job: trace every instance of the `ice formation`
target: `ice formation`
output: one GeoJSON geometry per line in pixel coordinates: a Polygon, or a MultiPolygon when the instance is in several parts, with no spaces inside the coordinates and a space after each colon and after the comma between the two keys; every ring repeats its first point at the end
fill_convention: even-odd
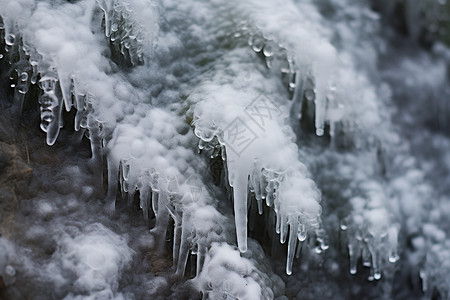
{"type": "MultiPolygon", "coordinates": [[[[436,43],[430,51],[392,63],[388,56],[399,51],[390,40],[398,27],[406,28],[411,39],[429,43],[446,35],[439,28],[447,15],[438,8],[450,6],[443,1],[374,1],[369,5],[348,0],[294,1],[215,1],[80,0],[76,1],[0,0],[2,39],[1,65],[11,81],[12,104],[5,110],[19,120],[26,107],[39,106],[40,124],[48,146],[55,146],[63,128],[73,127],[73,144],[88,138],[91,150],[87,168],[94,178],[78,195],[81,199],[102,198],[105,216],[137,204],[144,220],[153,226],[149,236],[155,239],[155,253],[163,253],[168,242],[171,248],[172,270],[180,281],[188,272],[187,265],[195,266],[190,284],[206,298],[269,299],[282,296],[284,286],[265,264],[264,250],[249,235],[258,232],[272,241],[272,256],[283,252],[285,274],[296,276],[296,256],[303,264],[316,263],[332,273],[339,269],[342,258],[348,256],[344,268],[354,277],[365,273],[370,281],[381,280],[385,296],[392,292],[396,263],[400,260],[413,265],[405,271],[421,282],[424,294],[431,299],[436,291],[443,298],[449,298],[448,225],[440,210],[448,200],[448,191],[434,188],[448,184],[447,178],[435,183],[429,160],[416,152],[424,136],[436,142],[435,151],[442,156],[440,140],[447,140],[450,111],[448,101],[448,66],[450,51],[443,43],[436,43]],[[423,113],[429,104],[411,105],[406,99],[432,99],[432,113],[423,113]],[[393,20],[403,8],[403,23],[383,24],[383,18],[393,20]],[[400,127],[416,128],[421,136],[410,138],[400,127]],[[444,136],[436,136],[415,123],[429,124],[444,136]],[[265,226],[259,231],[254,229],[257,218],[263,218],[265,226]],[[345,244],[343,252],[336,248],[339,243],[345,244]],[[332,235],[339,231],[338,243],[332,235]]],[[[47,273],[60,272],[59,287],[65,287],[68,272],[73,279],[73,289],[63,295],[69,300],[87,296],[120,299],[129,297],[119,289],[120,274],[132,263],[134,252],[130,240],[91,220],[87,227],[71,236],[70,230],[58,232],[59,240],[47,273]]],[[[0,275],[6,287],[15,284],[14,245],[0,236],[0,275]]],[[[56,212],[52,203],[38,201],[36,215],[50,220],[56,212]]],[[[441,172],[448,178],[450,159],[441,172]]],[[[168,284],[164,278],[154,289],[168,284]]],[[[65,171],[83,176],[76,169],[65,171]]]]}
{"type": "MultiPolygon", "coordinates": [[[[190,95],[196,103],[193,114],[193,123],[196,135],[201,139],[199,148],[216,147],[204,143],[218,143],[228,170],[228,180],[233,191],[236,231],[239,248],[242,252],[246,252],[247,225],[248,189],[254,193],[261,215],[263,202],[274,209],[276,216],[276,230],[280,235],[280,240],[283,244],[290,229],[288,257],[293,258],[295,252],[297,239],[303,240],[308,231],[318,229],[320,221],[320,194],[314,182],[309,178],[307,168],[298,160],[297,148],[293,141],[293,132],[284,122],[288,112],[264,96],[264,92],[258,95],[259,91],[235,92],[244,78],[235,73],[229,75],[219,73],[211,76],[211,82],[202,83],[200,90],[190,95]],[[214,84],[215,76],[226,82],[220,85],[214,84]],[[209,99],[198,102],[194,99],[209,99]],[[223,114],[224,109],[229,112],[223,114]]],[[[288,259],[287,273],[291,273],[292,260],[288,259]]],[[[225,57],[222,64],[233,66],[233,61],[229,62],[225,57]]],[[[249,74],[256,77],[258,74],[249,74]]]]}
{"type": "Polygon", "coordinates": [[[274,299],[279,296],[279,292],[276,288],[279,284],[276,277],[270,278],[267,274],[262,261],[257,260],[264,257],[263,250],[254,242],[249,240],[250,247],[249,251],[253,255],[249,258],[240,256],[233,248],[226,244],[213,243],[210,250],[206,256],[204,268],[200,274],[195,280],[203,294],[203,298],[208,299],[230,298],[239,299],[274,299]],[[255,266],[260,266],[260,270],[255,266]]]}

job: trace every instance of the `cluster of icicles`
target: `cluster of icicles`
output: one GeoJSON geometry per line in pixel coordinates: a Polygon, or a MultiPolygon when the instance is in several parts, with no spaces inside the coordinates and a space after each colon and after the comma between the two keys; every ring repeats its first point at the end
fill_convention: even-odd
{"type": "MultiPolygon", "coordinates": [[[[210,198],[200,181],[192,176],[180,176],[180,172],[169,173],[153,168],[137,170],[139,165],[133,165],[125,158],[107,156],[109,189],[107,198],[113,207],[117,188],[114,183],[120,180],[120,189],[131,201],[138,190],[144,218],[148,219],[150,210],[155,214],[157,223],[154,229],[164,240],[170,217],[175,222],[174,233],[173,259],[177,274],[184,275],[189,252],[197,254],[197,275],[201,272],[206,253],[212,242],[226,242],[221,216],[208,200],[199,200],[195,195],[199,190],[203,192],[202,198],[210,198]]],[[[296,160],[297,169],[291,172],[263,166],[264,157],[255,157],[256,161],[245,173],[229,180],[234,189],[236,223],[239,248],[244,253],[247,249],[247,188],[255,195],[260,215],[263,210],[263,202],[276,213],[275,227],[282,243],[288,242],[288,248],[286,272],[291,275],[294,256],[309,234],[315,237],[319,243],[316,253],[328,249],[327,239],[321,224],[320,194],[314,182],[307,177],[308,172],[303,164],[296,160]],[[295,197],[290,191],[302,192],[299,187],[304,187],[309,198],[306,206],[283,207],[283,195],[295,197]],[[236,197],[236,193],[245,189],[243,197],[236,197]]],[[[93,161],[101,168],[107,137],[102,125],[96,120],[92,105],[95,101],[89,91],[83,88],[71,74],[62,74],[50,63],[42,59],[41,55],[23,39],[18,31],[8,28],[5,39],[7,53],[19,53],[19,60],[9,57],[18,76],[15,86],[15,107],[21,112],[25,95],[31,84],[36,84],[38,79],[42,93],[39,97],[41,113],[41,128],[47,135],[47,145],[54,145],[63,124],[62,119],[63,110],[70,111],[73,106],[76,110],[74,129],[87,134],[91,142],[93,161]]],[[[286,84],[292,100],[291,113],[298,119],[302,118],[303,99],[314,103],[316,135],[324,135],[326,99],[316,98],[311,72],[296,70],[295,63],[287,54],[286,50],[272,39],[253,33],[244,25],[241,31],[234,34],[236,38],[244,37],[255,52],[263,55],[268,68],[277,68],[286,84]],[[282,59],[273,59],[276,55],[282,59]]],[[[134,65],[144,63],[144,41],[153,40],[151,36],[143,39],[144,29],[129,21],[133,14],[131,7],[117,1],[97,1],[104,12],[105,34],[134,65]]],[[[371,247],[379,241],[362,242],[358,239],[350,242],[351,273],[355,272],[356,262],[361,252],[365,264],[371,264],[374,279],[380,279],[378,247],[371,247]],[[368,262],[368,257],[372,257],[372,261],[368,262]]],[[[221,141],[210,142],[221,134],[212,133],[204,134],[206,129],[201,127],[194,122],[196,134],[200,139],[200,148],[215,148],[212,158],[222,152],[223,162],[227,163],[227,144],[221,141]]],[[[388,230],[388,238],[396,248],[397,230],[388,230]]],[[[390,249],[394,262],[398,259],[394,249],[390,249]]]]}
{"type": "MultiPolygon", "coordinates": [[[[85,135],[91,140],[92,160],[101,171],[105,141],[102,124],[96,120],[92,103],[96,101],[89,92],[80,88],[75,77],[68,74],[62,77],[56,68],[42,58],[38,51],[27,45],[18,32],[8,34],[7,40],[11,40],[6,47],[7,53],[20,53],[20,60],[11,66],[15,73],[21,74],[15,88],[15,106],[23,106],[24,98],[30,84],[35,84],[40,76],[39,85],[42,91],[39,100],[41,115],[41,129],[46,132],[48,145],[53,145],[56,141],[63,124],[63,110],[70,111],[73,106],[76,110],[74,129],[85,135]]],[[[184,274],[189,250],[195,248],[195,253],[206,253],[207,245],[216,240],[225,240],[218,232],[216,239],[209,238],[207,243],[195,235],[191,236],[182,233],[182,223],[188,223],[189,214],[185,200],[179,200],[192,192],[171,190],[175,179],[155,170],[142,170],[141,175],[130,183],[130,164],[120,160],[118,169],[116,160],[108,158],[108,183],[120,181],[120,189],[123,195],[127,194],[130,201],[138,190],[140,195],[140,206],[143,210],[144,218],[148,219],[150,206],[157,219],[156,231],[163,237],[168,226],[168,215],[174,220],[174,263],[177,267],[177,274],[184,274]]],[[[300,211],[294,215],[279,214],[280,202],[278,195],[278,189],[285,179],[279,171],[262,170],[258,172],[256,166],[250,175],[249,187],[256,197],[260,213],[262,213],[262,200],[276,212],[276,231],[280,236],[281,243],[285,243],[289,232],[287,263],[286,272],[291,275],[293,262],[297,247],[297,240],[301,242],[306,240],[308,231],[314,232],[319,230],[320,218],[320,205],[311,213],[300,211]]],[[[105,14],[106,35],[114,41],[114,32],[118,32],[117,26],[125,17],[117,12],[132,14],[129,6],[98,1],[105,14]]],[[[122,33],[122,38],[117,40],[123,49],[128,49],[121,54],[132,57],[132,48],[125,45],[134,42],[142,42],[138,39],[129,37],[135,29],[129,29],[122,33]]],[[[286,59],[287,65],[282,71],[289,80],[289,88],[292,93],[295,89],[295,75],[293,71],[292,60],[286,59]]],[[[116,186],[110,183],[107,198],[114,207],[116,186]]],[[[313,189],[312,201],[317,203],[321,197],[313,181],[308,179],[313,189]]],[[[241,251],[246,251],[246,229],[240,239],[241,251]]],[[[137,64],[142,63],[142,45],[137,52],[138,61],[131,60],[137,64]]],[[[204,255],[199,255],[197,272],[200,272],[204,255]]],[[[101,173],[97,169],[98,183],[102,182],[101,173]]],[[[325,243],[321,242],[323,251],[329,247],[325,243]]],[[[219,233],[225,231],[217,224],[219,233]]],[[[234,202],[247,202],[240,199],[234,202]]],[[[241,219],[247,219],[246,214],[241,219]]],[[[318,240],[324,240],[318,235],[318,240]]],[[[270,50],[266,47],[266,53],[270,50]]]]}
{"type": "Polygon", "coordinates": [[[292,118],[297,120],[301,120],[303,115],[310,114],[314,115],[316,134],[318,136],[323,136],[325,132],[325,124],[328,120],[331,127],[329,133],[331,136],[335,136],[335,122],[339,120],[339,116],[331,118],[329,103],[333,95],[334,88],[329,86],[328,91],[325,97],[317,97],[312,66],[304,66],[301,70],[286,46],[278,42],[272,37],[264,35],[263,33],[246,22],[239,25],[237,30],[233,35],[237,40],[241,40],[247,43],[255,53],[257,53],[264,61],[267,68],[273,70],[279,74],[283,83],[286,87],[292,104],[290,113],[292,118]],[[306,99],[307,105],[303,104],[306,99]],[[307,111],[303,111],[306,107],[307,111]]]}
{"type": "MultiPolygon", "coordinates": [[[[211,205],[211,197],[203,183],[190,172],[167,172],[164,167],[157,171],[155,168],[138,169],[128,157],[122,158],[107,154],[108,176],[108,193],[106,197],[109,203],[108,207],[115,208],[117,185],[118,180],[123,198],[133,199],[135,194],[139,191],[141,208],[145,219],[149,219],[149,212],[156,216],[156,224],[152,231],[160,240],[159,245],[163,247],[170,219],[174,221],[173,244],[173,263],[177,276],[184,276],[189,255],[196,255],[196,277],[208,282],[215,280],[205,275],[200,276],[206,259],[206,268],[211,260],[207,254],[211,246],[218,248],[226,246],[227,236],[226,219],[211,205]]],[[[83,84],[77,84],[77,78],[71,74],[66,74],[56,68],[51,61],[46,61],[38,50],[28,45],[26,39],[22,37],[18,27],[6,27],[6,59],[12,65],[10,79],[18,83],[11,86],[15,90],[13,108],[20,116],[26,95],[31,84],[39,84],[41,92],[39,98],[41,117],[40,127],[46,134],[46,143],[51,146],[55,143],[63,124],[64,109],[69,112],[73,106],[76,110],[74,128],[81,138],[84,134],[90,141],[92,152],[90,163],[93,167],[99,189],[103,181],[102,172],[103,157],[110,144],[107,143],[108,137],[101,122],[97,118],[93,107],[96,99],[85,89],[83,84]]],[[[143,31],[141,27],[137,31],[132,24],[132,29],[116,34],[118,26],[132,13],[127,6],[114,5],[114,11],[123,11],[121,19],[108,18],[111,14],[111,6],[104,1],[99,1],[101,8],[105,10],[106,35],[120,46],[122,55],[128,56],[133,64],[143,64],[142,41],[137,34],[131,38],[132,32],[143,31]]],[[[270,283],[261,281],[264,276],[258,269],[236,266],[227,272],[234,272],[243,278],[258,273],[256,283],[265,299],[274,298],[270,283]]],[[[204,283],[200,279],[199,284],[205,296],[211,293],[224,293],[228,295],[241,296],[234,286],[221,287],[220,282],[204,283]]],[[[136,155],[137,149],[141,147],[131,143],[131,157],[136,155]]],[[[242,258],[242,263],[251,264],[247,259],[242,258]]],[[[108,151],[112,153],[115,149],[113,145],[108,151]]]]}
{"type": "Polygon", "coordinates": [[[138,15],[133,11],[149,11],[150,15],[155,15],[145,21],[150,22],[157,23],[157,14],[152,12],[155,10],[155,4],[151,2],[149,6],[140,4],[140,2],[134,2],[111,0],[96,0],[104,13],[104,18],[105,34],[110,40],[113,46],[120,52],[124,59],[133,65],[144,64],[144,53],[147,49],[151,49],[147,43],[153,43],[155,36],[149,36],[151,31],[145,29],[146,24],[142,24],[142,20],[136,21],[138,15]]]}

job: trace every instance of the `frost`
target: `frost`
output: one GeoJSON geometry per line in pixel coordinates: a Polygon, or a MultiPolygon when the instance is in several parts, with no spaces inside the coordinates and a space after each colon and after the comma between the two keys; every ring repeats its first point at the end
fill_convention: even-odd
{"type": "Polygon", "coordinates": [[[152,52],[153,45],[158,31],[158,24],[157,5],[155,2],[138,0],[127,1],[106,0],[97,0],[97,2],[104,12],[104,20],[105,34],[116,47],[123,57],[127,59],[134,65],[144,63],[144,56],[149,56],[152,52]]]}
{"type": "MultiPolygon", "coordinates": [[[[105,297],[112,298],[114,294],[118,289],[118,277],[119,273],[130,261],[132,257],[132,251],[128,247],[126,241],[117,236],[112,232],[104,227],[100,224],[92,224],[85,229],[85,233],[73,238],[68,236],[62,238],[61,242],[61,250],[54,256],[60,257],[62,268],[75,273],[75,281],[73,282],[75,289],[79,295],[89,294],[92,299],[99,297],[105,297]]],[[[76,299],[77,295],[67,295],[66,299],[76,299]]]]}
{"type": "MultiPolygon", "coordinates": [[[[312,1],[249,0],[213,1],[81,0],[74,1],[0,0],[1,32],[0,74],[4,82],[0,90],[2,112],[17,124],[1,131],[3,152],[3,132],[17,132],[21,150],[38,173],[29,188],[46,192],[35,199],[20,199],[17,227],[18,245],[0,237],[0,277],[9,292],[38,273],[54,290],[53,297],[69,299],[124,299],[152,297],[179,297],[167,293],[187,289],[206,298],[271,299],[286,295],[302,298],[322,298],[330,293],[337,298],[401,298],[417,296],[421,292],[428,298],[449,298],[449,226],[445,216],[449,215],[449,104],[448,65],[450,53],[446,45],[447,1],[312,1]],[[32,124],[36,107],[38,121],[50,148],[29,151],[22,123],[32,124]],[[135,279],[147,292],[130,291],[127,285],[135,279]],[[46,149],[64,149],[61,155],[45,155],[46,149]],[[104,208],[90,212],[93,201],[104,208]],[[422,291],[410,291],[407,287],[421,285],[422,291]],[[49,168],[61,172],[51,178],[49,168]],[[284,275],[285,285],[273,270],[284,275]],[[84,149],[84,138],[89,141],[90,149],[84,149]],[[41,239],[43,250],[35,251],[41,239]],[[340,287],[344,277],[349,286],[340,287]],[[414,44],[418,40],[427,50],[414,44]]],[[[5,173],[16,163],[5,154],[5,173]]],[[[15,176],[3,176],[2,184],[13,180],[15,176]]],[[[0,213],[0,225],[9,220],[0,213]]],[[[2,187],[2,197],[10,192],[2,187]]]]}
{"type": "MultiPolygon", "coordinates": [[[[292,232],[301,232],[310,231],[318,228],[320,212],[320,194],[312,180],[308,178],[309,174],[306,168],[298,159],[297,148],[292,139],[292,135],[285,123],[285,116],[289,114],[285,109],[263,95],[257,95],[258,91],[247,92],[239,89],[239,84],[243,79],[238,74],[232,77],[223,72],[219,71],[211,77],[220,82],[226,81],[226,85],[217,85],[210,81],[203,82],[201,90],[191,96],[194,102],[198,99],[209,99],[196,102],[193,113],[193,124],[197,136],[204,142],[211,142],[215,137],[224,150],[228,172],[228,180],[233,190],[233,196],[237,239],[240,251],[244,252],[248,249],[246,244],[247,232],[247,209],[248,189],[254,193],[261,213],[263,200],[269,207],[273,207],[276,214],[276,230],[280,235],[280,242],[285,243],[289,225],[292,232]],[[223,110],[228,110],[228,114],[221,114],[223,110]]],[[[297,233],[292,233],[289,238],[290,244],[288,257],[293,257],[296,247],[297,233]]],[[[233,55],[222,63],[236,69],[240,66],[232,59],[233,55]]],[[[292,272],[288,266],[288,273],[292,272]]]]}
{"type": "Polygon", "coordinates": [[[262,249],[250,242],[251,246],[249,250],[253,252],[254,258],[245,258],[240,256],[233,248],[226,244],[214,243],[206,256],[204,269],[194,281],[203,293],[203,299],[231,298],[246,299],[274,299],[283,287],[278,286],[277,276],[272,274],[273,278],[269,277],[266,270],[256,268],[254,261],[257,257],[261,257],[261,253],[262,249]]]}

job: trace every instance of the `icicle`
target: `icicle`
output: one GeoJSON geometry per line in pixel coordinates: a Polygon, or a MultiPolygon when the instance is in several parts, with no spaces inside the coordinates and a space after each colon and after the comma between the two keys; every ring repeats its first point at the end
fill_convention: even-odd
{"type": "Polygon", "coordinates": [[[123,177],[125,181],[128,181],[130,172],[130,167],[131,169],[130,163],[127,161],[123,163],[122,166],[123,177]]]}
{"type": "Polygon", "coordinates": [[[111,35],[111,15],[112,13],[110,0],[109,2],[109,6],[106,0],[97,0],[97,2],[102,10],[104,11],[105,29],[105,35],[108,37],[112,36],[111,35]]]}
{"type": "Polygon", "coordinates": [[[233,188],[234,201],[235,223],[239,250],[242,252],[246,252],[247,250],[247,192],[248,174],[245,172],[240,172],[237,176],[234,181],[233,188]]]}
{"type": "Polygon", "coordinates": [[[291,115],[293,118],[301,120],[302,118],[303,97],[304,87],[303,88],[304,82],[303,77],[300,71],[296,71],[295,76],[295,87],[293,97],[292,96],[293,104],[291,110],[291,115]]]}
{"type": "Polygon", "coordinates": [[[298,239],[303,242],[304,241],[306,240],[307,236],[307,232],[306,225],[304,221],[304,220],[299,223],[298,234],[298,239]]]}
{"type": "Polygon", "coordinates": [[[260,199],[258,200],[257,198],[257,203],[259,216],[260,215],[264,214],[263,213],[263,207],[262,200],[260,199]]]}
{"type": "MultiPolygon", "coordinates": [[[[17,116],[21,116],[22,112],[25,95],[28,91],[29,87],[28,78],[28,72],[30,68],[26,54],[27,47],[21,43],[18,43],[18,47],[16,47],[19,54],[19,61],[15,65],[13,72],[17,74],[17,81],[14,92],[14,102],[15,112],[17,116]]],[[[16,37],[20,39],[20,36],[16,37]]]]}
{"type": "Polygon", "coordinates": [[[145,221],[148,221],[149,205],[149,198],[150,196],[149,187],[147,184],[143,184],[143,185],[139,190],[140,194],[140,207],[143,211],[143,216],[145,221]]]}
{"type": "Polygon", "coordinates": [[[371,254],[369,250],[367,245],[364,243],[363,242],[362,249],[362,263],[364,267],[369,267],[369,269],[372,265],[372,261],[371,254]]]}
{"type": "Polygon", "coordinates": [[[275,230],[277,234],[280,234],[281,230],[280,228],[281,226],[281,218],[280,214],[276,213],[276,223],[275,230]]]}
{"type": "Polygon", "coordinates": [[[121,195],[121,199],[124,199],[125,197],[125,195],[128,190],[128,188],[126,180],[124,180],[123,171],[123,161],[120,161],[119,164],[119,184],[121,195]]]}
{"type": "Polygon", "coordinates": [[[374,269],[372,268],[371,267],[369,271],[369,275],[367,279],[367,280],[371,282],[374,281],[375,277],[374,279],[374,269]]]}
{"type": "Polygon", "coordinates": [[[47,144],[51,146],[55,143],[57,137],[58,137],[60,129],[60,120],[62,112],[62,106],[60,102],[56,96],[52,93],[44,93],[39,97],[39,101],[41,112],[41,122],[40,126],[43,131],[47,133],[47,144]]]}
{"type": "Polygon", "coordinates": [[[25,86],[19,84],[19,85],[16,86],[14,94],[14,101],[17,108],[16,111],[16,115],[20,116],[21,112],[22,114],[24,100],[25,98],[25,94],[28,88],[25,85],[26,89],[22,88],[25,86]]]}
{"type": "Polygon", "coordinates": [[[119,169],[116,163],[113,159],[108,156],[107,157],[107,162],[108,184],[108,189],[106,199],[107,206],[112,210],[115,208],[115,205],[117,190],[118,185],[117,184],[119,179],[118,177],[119,169]]]}
{"type": "Polygon", "coordinates": [[[260,206],[261,198],[261,189],[260,185],[261,177],[257,168],[257,163],[255,160],[255,164],[252,170],[252,173],[250,177],[250,182],[248,183],[252,186],[255,197],[258,202],[258,207],[260,206]]]}
{"type": "Polygon", "coordinates": [[[356,274],[357,272],[357,263],[359,256],[359,250],[360,252],[359,246],[359,242],[355,240],[349,242],[348,247],[350,259],[350,274],[356,274]]]}
{"type": "MultiPolygon", "coordinates": [[[[62,103],[60,99],[56,96],[57,88],[57,79],[52,75],[44,75],[40,81],[40,85],[44,92],[45,93],[40,96],[39,100],[41,112],[41,129],[47,133],[47,144],[51,146],[54,144],[59,134],[62,122],[62,103]]],[[[53,74],[52,70],[48,74],[53,74]]]]}
{"type": "Polygon", "coordinates": [[[300,241],[296,251],[295,257],[298,259],[299,259],[301,254],[303,245],[303,241],[300,241]]]}
{"type": "Polygon", "coordinates": [[[291,275],[292,273],[292,269],[294,256],[296,252],[296,248],[298,235],[297,236],[298,228],[298,222],[294,222],[290,224],[289,233],[289,238],[288,247],[287,258],[286,271],[287,275],[291,275]]]}
{"type": "Polygon", "coordinates": [[[74,123],[74,127],[76,131],[79,131],[81,127],[82,128],[87,128],[87,111],[86,96],[81,94],[75,93],[75,106],[77,110],[75,117],[74,123]]]}
{"type": "Polygon", "coordinates": [[[170,207],[172,206],[170,205],[167,206],[169,212],[171,215],[174,221],[174,228],[173,249],[173,265],[176,269],[177,268],[178,260],[178,256],[180,252],[180,246],[182,235],[182,219],[180,215],[176,212],[174,208],[170,207]]]}
{"type": "Polygon", "coordinates": [[[151,231],[158,235],[159,244],[160,251],[162,251],[164,247],[164,243],[168,226],[170,215],[169,217],[169,212],[167,208],[168,203],[168,199],[166,191],[160,191],[158,195],[157,199],[152,199],[158,202],[157,206],[156,221],[155,227],[151,231]]]}
{"type": "Polygon", "coordinates": [[[262,171],[261,169],[260,183],[259,181],[260,186],[259,190],[260,190],[262,200],[266,200],[266,205],[269,206],[270,206],[270,203],[268,203],[267,198],[267,194],[266,187],[268,183],[267,184],[266,175],[267,172],[263,169],[262,171]]]}
{"type": "Polygon", "coordinates": [[[181,243],[179,252],[177,268],[176,273],[180,277],[184,275],[187,263],[189,252],[189,243],[186,231],[182,229],[181,238],[181,243]]]}
{"type": "Polygon", "coordinates": [[[281,215],[280,233],[280,241],[283,245],[286,242],[287,232],[288,231],[287,216],[281,215]]]}
{"type": "Polygon", "coordinates": [[[377,280],[381,279],[380,263],[380,254],[378,250],[374,246],[371,252],[372,260],[372,265],[371,269],[373,270],[373,276],[375,280],[377,280]]]}
{"type": "Polygon", "coordinates": [[[31,80],[30,80],[32,84],[36,84],[37,80],[38,73],[37,68],[37,66],[38,62],[32,61],[30,57],[30,62],[32,66],[32,73],[31,80]]]}
{"type": "Polygon", "coordinates": [[[202,270],[204,264],[205,258],[207,252],[207,248],[203,243],[199,241],[198,243],[197,264],[196,272],[196,276],[197,278],[202,270]]]}
{"type": "Polygon", "coordinates": [[[268,183],[267,188],[266,186],[265,190],[267,194],[266,195],[266,203],[269,207],[273,205],[275,199],[274,198],[274,194],[275,184],[274,180],[270,180],[268,183]]]}
{"type": "Polygon", "coordinates": [[[158,211],[159,205],[158,207],[159,196],[158,192],[152,190],[151,192],[152,198],[152,209],[155,216],[158,216],[158,211]]]}
{"type": "Polygon", "coordinates": [[[323,136],[324,134],[325,115],[325,111],[326,103],[325,99],[319,99],[319,97],[316,97],[315,102],[315,119],[316,135],[319,136],[323,136]]]}
{"type": "Polygon", "coordinates": [[[71,88],[72,90],[72,80],[70,76],[71,75],[64,74],[62,74],[66,72],[59,71],[58,74],[59,83],[61,88],[63,101],[64,101],[65,108],[68,113],[70,111],[73,104],[72,97],[71,88]]]}
{"type": "Polygon", "coordinates": [[[389,245],[388,244],[389,250],[389,261],[390,263],[394,263],[398,261],[400,258],[397,251],[398,237],[398,230],[397,226],[394,226],[389,229],[388,235],[388,239],[389,245]]]}
{"type": "Polygon", "coordinates": [[[422,284],[422,290],[424,293],[428,291],[428,280],[426,272],[427,271],[421,270],[420,269],[419,276],[421,278],[422,284]]]}

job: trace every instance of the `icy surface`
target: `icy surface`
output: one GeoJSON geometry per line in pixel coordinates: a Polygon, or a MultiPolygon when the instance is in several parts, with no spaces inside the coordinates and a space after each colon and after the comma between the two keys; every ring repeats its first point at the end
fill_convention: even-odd
{"type": "MultiPolygon", "coordinates": [[[[448,30],[449,4],[445,1],[286,1],[276,0],[218,1],[80,0],[76,1],[0,0],[1,40],[0,60],[2,125],[1,136],[15,136],[9,143],[19,144],[25,162],[35,168],[28,194],[12,183],[17,176],[2,176],[2,192],[1,204],[14,198],[16,218],[0,214],[0,226],[14,224],[0,240],[0,286],[10,298],[25,299],[44,286],[41,297],[73,299],[125,299],[186,297],[214,299],[220,297],[244,299],[303,298],[449,298],[449,189],[450,159],[448,153],[450,104],[448,30]],[[20,128],[41,128],[46,137],[20,128]],[[274,266],[287,285],[273,272],[274,266]],[[44,139],[46,148],[36,142],[44,139]]],[[[7,174],[13,162],[0,169],[7,174]]]]}

